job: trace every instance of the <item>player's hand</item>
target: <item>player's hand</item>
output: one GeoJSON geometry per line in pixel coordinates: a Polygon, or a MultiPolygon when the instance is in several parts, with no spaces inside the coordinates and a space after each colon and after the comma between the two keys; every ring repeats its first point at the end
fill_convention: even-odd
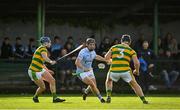
{"type": "Polygon", "coordinates": [[[54,75],[54,72],[52,70],[48,70],[51,75],[54,75]]]}
{"type": "Polygon", "coordinates": [[[56,61],[51,61],[50,64],[52,65],[56,64],[56,61]]]}
{"type": "Polygon", "coordinates": [[[107,59],[107,64],[110,65],[112,64],[112,59],[108,60],[107,59]]]}
{"type": "Polygon", "coordinates": [[[139,71],[134,70],[133,73],[135,75],[139,76],[139,71]]]}

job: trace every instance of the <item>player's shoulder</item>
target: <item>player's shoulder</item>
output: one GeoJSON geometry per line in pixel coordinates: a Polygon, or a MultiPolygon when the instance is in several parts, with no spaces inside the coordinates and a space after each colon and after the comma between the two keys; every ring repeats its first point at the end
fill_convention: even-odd
{"type": "Polygon", "coordinates": [[[82,52],[83,52],[87,49],[85,48],[84,48],[79,51],[82,52]]]}
{"type": "Polygon", "coordinates": [[[85,51],[88,49],[84,48],[82,49],[78,52],[82,54],[83,52],[83,54],[87,52],[85,51]]]}
{"type": "Polygon", "coordinates": [[[37,51],[47,51],[47,48],[41,45],[41,47],[40,45],[37,49],[37,51]]]}
{"type": "Polygon", "coordinates": [[[116,44],[116,45],[111,46],[111,49],[116,48],[117,48],[121,45],[120,44],[116,44]]]}
{"type": "Polygon", "coordinates": [[[36,49],[45,49],[47,48],[41,45],[36,49]]]}
{"type": "Polygon", "coordinates": [[[134,50],[129,46],[127,46],[122,44],[118,44],[111,47],[112,48],[119,48],[126,49],[132,51],[134,50]]]}

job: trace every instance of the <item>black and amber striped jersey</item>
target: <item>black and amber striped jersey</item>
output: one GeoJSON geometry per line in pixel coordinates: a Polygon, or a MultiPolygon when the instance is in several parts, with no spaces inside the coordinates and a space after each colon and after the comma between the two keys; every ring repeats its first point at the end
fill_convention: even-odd
{"type": "Polygon", "coordinates": [[[133,55],[136,55],[136,53],[133,49],[126,45],[122,44],[117,44],[119,45],[115,45],[111,47],[112,63],[110,67],[110,72],[117,73],[127,72],[127,71],[131,70],[130,66],[130,62],[133,55]]]}
{"type": "Polygon", "coordinates": [[[47,51],[46,47],[45,47],[41,45],[34,53],[32,58],[32,62],[31,63],[29,69],[33,71],[38,72],[42,71],[43,66],[45,61],[44,60],[41,54],[43,52],[47,53],[47,51]]]}

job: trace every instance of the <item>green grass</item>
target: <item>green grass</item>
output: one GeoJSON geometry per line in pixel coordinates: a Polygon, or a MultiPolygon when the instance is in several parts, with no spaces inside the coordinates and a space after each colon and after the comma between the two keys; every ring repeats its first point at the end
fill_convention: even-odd
{"type": "Polygon", "coordinates": [[[70,109],[74,110],[79,109],[83,110],[86,109],[96,110],[103,109],[119,109],[123,110],[127,109],[129,110],[134,109],[132,110],[139,109],[143,110],[146,109],[150,109],[154,110],[161,109],[168,110],[166,109],[171,109],[176,110],[174,109],[180,110],[180,97],[175,95],[173,96],[157,96],[159,95],[153,96],[149,96],[148,95],[147,100],[151,103],[147,105],[142,104],[142,103],[138,97],[130,95],[124,95],[116,96],[112,97],[112,103],[110,104],[101,104],[97,98],[92,96],[88,97],[86,101],[83,101],[81,96],[79,95],[63,95],[63,97],[61,97],[66,99],[66,102],[60,103],[52,103],[52,98],[49,96],[45,96],[39,97],[40,103],[34,103],[32,102],[32,98],[31,96],[5,95],[0,95],[0,109],[39,109],[43,110],[47,109],[56,110],[70,109]]]}

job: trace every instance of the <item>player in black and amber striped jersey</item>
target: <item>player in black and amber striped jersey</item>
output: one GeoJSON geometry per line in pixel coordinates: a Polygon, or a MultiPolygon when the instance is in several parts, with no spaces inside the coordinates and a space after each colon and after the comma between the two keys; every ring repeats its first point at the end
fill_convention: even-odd
{"type": "Polygon", "coordinates": [[[129,46],[131,44],[131,40],[130,35],[123,35],[121,39],[121,44],[119,44],[112,46],[105,56],[105,59],[108,60],[112,60],[110,68],[108,74],[107,73],[106,85],[107,99],[107,103],[110,103],[111,101],[111,95],[113,83],[113,81],[117,82],[121,77],[125,82],[129,83],[129,84],[135,92],[140,98],[143,102],[144,104],[148,104],[148,103],[145,98],[142,90],[138,83],[136,81],[133,75],[134,74],[138,75],[139,73],[139,69],[140,65],[135,51],[129,46]],[[134,63],[135,69],[132,75],[132,71],[130,67],[130,63],[131,59],[132,59],[134,63]]]}
{"type": "Polygon", "coordinates": [[[39,102],[38,97],[45,89],[45,85],[44,81],[47,81],[49,83],[51,92],[53,97],[53,101],[54,103],[58,102],[62,102],[66,100],[62,99],[61,99],[57,97],[56,92],[56,85],[55,80],[51,74],[54,72],[50,70],[43,64],[46,62],[47,62],[53,65],[57,62],[56,61],[52,61],[50,58],[49,60],[47,48],[50,48],[51,44],[51,41],[49,37],[41,37],[40,42],[41,42],[41,46],[34,52],[32,59],[32,61],[28,70],[28,73],[32,81],[34,81],[37,86],[39,87],[36,92],[33,98],[34,103],[35,102],[39,102]]]}

